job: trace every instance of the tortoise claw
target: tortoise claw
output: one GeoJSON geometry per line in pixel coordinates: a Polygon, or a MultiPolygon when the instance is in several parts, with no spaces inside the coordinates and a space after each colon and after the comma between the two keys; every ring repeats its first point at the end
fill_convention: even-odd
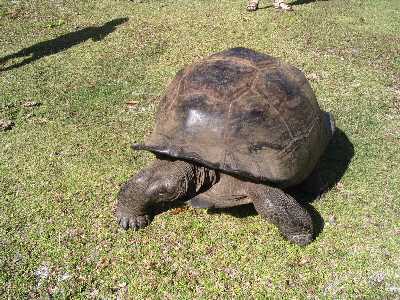
{"type": "Polygon", "coordinates": [[[305,246],[311,243],[313,239],[313,235],[311,234],[299,234],[290,236],[287,237],[289,241],[300,246],[305,246]]]}
{"type": "Polygon", "coordinates": [[[149,225],[150,221],[151,221],[148,215],[145,215],[141,216],[130,216],[132,217],[124,216],[118,217],[118,222],[121,227],[126,230],[131,229],[135,230],[135,231],[145,227],[149,225]]]}
{"type": "Polygon", "coordinates": [[[126,230],[129,228],[129,221],[127,217],[123,217],[119,218],[118,222],[121,227],[126,230]]]}

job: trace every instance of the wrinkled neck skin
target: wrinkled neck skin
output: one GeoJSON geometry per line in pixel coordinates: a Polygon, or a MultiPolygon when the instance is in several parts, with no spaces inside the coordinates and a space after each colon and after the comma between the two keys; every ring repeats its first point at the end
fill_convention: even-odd
{"type": "Polygon", "coordinates": [[[219,179],[219,174],[214,170],[203,166],[190,164],[182,161],[180,162],[182,163],[191,165],[192,170],[185,174],[185,178],[189,178],[188,182],[192,182],[195,190],[195,195],[188,195],[190,190],[190,183],[186,192],[186,196],[192,197],[211,188],[219,179]],[[191,176],[193,176],[191,180],[190,179],[191,176]]]}
{"type": "Polygon", "coordinates": [[[208,189],[218,181],[218,175],[216,171],[200,165],[194,164],[179,160],[174,161],[157,159],[153,164],[158,169],[156,173],[160,172],[160,174],[164,180],[163,182],[173,187],[176,187],[170,195],[171,199],[170,200],[189,199],[199,193],[208,189]]]}
{"type": "Polygon", "coordinates": [[[188,200],[197,194],[208,189],[219,180],[217,172],[206,167],[178,160],[161,159],[157,158],[150,166],[142,170],[128,180],[122,187],[118,196],[118,211],[124,211],[131,215],[141,215],[146,214],[149,206],[153,206],[163,202],[172,202],[177,200],[184,201],[188,200]]]}

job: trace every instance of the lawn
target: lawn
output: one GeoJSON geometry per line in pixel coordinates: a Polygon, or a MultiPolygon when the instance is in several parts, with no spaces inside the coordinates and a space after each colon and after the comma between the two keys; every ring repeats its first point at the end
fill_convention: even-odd
{"type": "Polygon", "coordinates": [[[190,299],[333,298],[400,299],[400,4],[399,0],[295,1],[292,14],[274,10],[268,1],[261,2],[261,9],[254,13],[245,12],[245,1],[173,1],[169,0],[117,1],[10,1],[0,0],[0,120],[13,122],[8,130],[0,130],[0,299],[89,299],[190,299]],[[157,215],[150,226],[138,232],[124,231],[117,226],[114,214],[117,193],[122,183],[153,159],[152,154],[131,151],[130,143],[142,141],[151,131],[158,100],[178,70],[190,63],[217,51],[236,46],[248,47],[278,57],[302,69],[307,75],[322,107],[335,115],[339,130],[322,159],[321,167],[324,182],[329,188],[320,200],[312,202],[320,229],[315,241],[305,248],[290,244],[281,237],[276,228],[257,215],[251,208],[223,211],[187,208],[173,209],[157,215]]]}

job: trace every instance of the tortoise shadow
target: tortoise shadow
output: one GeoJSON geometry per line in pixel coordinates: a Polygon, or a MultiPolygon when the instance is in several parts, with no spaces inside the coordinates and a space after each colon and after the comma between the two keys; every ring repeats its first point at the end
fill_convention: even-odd
{"type": "MultiPolygon", "coordinates": [[[[348,168],[351,161],[354,155],[354,147],[344,132],[340,129],[336,128],[335,134],[322,157],[318,167],[323,184],[323,189],[321,194],[317,195],[303,192],[300,187],[291,188],[285,192],[287,192],[301,203],[301,204],[309,213],[313,221],[314,232],[316,237],[323,231],[324,225],[324,220],[317,210],[311,205],[314,201],[319,200],[323,201],[323,194],[333,189],[343,176],[348,168]]],[[[243,218],[256,215],[258,214],[253,205],[254,204],[248,204],[229,208],[216,208],[208,209],[208,213],[212,214],[221,213],[228,214],[239,218],[243,218]]]]}
{"type": "Polygon", "coordinates": [[[340,129],[336,128],[335,134],[321,158],[317,170],[320,175],[322,183],[322,189],[320,194],[314,194],[303,192],[300,185],[291,189],[287,192],[304,204],[309,204],[315,201],[322,199],[324,194],[328,192],[336,186],[343,176],[348,168],[351,161],[354,155],[354,147],[344,132],[340,129]]]}
{"type": "Polygon", "coordinates": [[[118,18],[105,23],[101,26],[94,27],[94,26],[83,28],[83,29],[65,34],[53,39],[41,42],[28,47],[24,48],[17,52],[0,58],[0,65],[4,64],[8,61],[13,59],[27,57],[20,62],[4,68],[0,68],[0,72],[15,69],[31,63],[44,57],[64,51],[76,45],[91,39],[94,41],[100,41],[115,30],[120,25],[128,21],[129,18],[118,18]]]}

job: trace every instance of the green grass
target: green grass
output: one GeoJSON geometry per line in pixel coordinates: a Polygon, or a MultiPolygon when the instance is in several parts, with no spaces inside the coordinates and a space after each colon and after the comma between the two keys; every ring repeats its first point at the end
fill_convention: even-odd
{"type": "MultiPolygon", "coordinates": [[[[39,43],[123,17],[130,18],[98,42],[89,39],[20,67],[0,72],[0,118],[15,122],[14,129],[0,133],[0,298],[16,299],[39,298],[156,299],[285,298],[358,298],[369,299],[400,298],[400,59],[400,5],[398,0],[317,1],[295,6],[295,13],[281,13],[269,8],[247,14],[244,1],[170,1],[8,1],[0,0],[0,58],[39,43]],[[355,153],[339,182],[319,201],[312,204],[326,222],[324,228],[312,244],[303,248],[288,243],[279,236],[277,229],[255,215],[240,218],[227,214],[211,214],[204,210],[187,209],[177,215],[170,211],[157,216],[149,227],[139,232],[125,232],[118,228],[113,212],[119,186],[131,175],[150,162],[152,156],[145,153],[133,153],[129,146],[134,141],[141,141],[152,129],[157,103],[167,84],[183,66],[217,51],[234,46],[244,46],[276,56],[300,68],[313,79],[311,83],[323,108],[333,112],[348,142],[338,139],[330,147],[323,164],[325,178],[334,177],[352,143],[355,153]],[[23,107],[26,101],[40,102],[41,106],[23,107]],[[138,101],[137,107],[128,109],[128,101],[138,101]]],[[[24,58],[13,58],[0,66],[6,68],[22,62],[24,58]]]]}

